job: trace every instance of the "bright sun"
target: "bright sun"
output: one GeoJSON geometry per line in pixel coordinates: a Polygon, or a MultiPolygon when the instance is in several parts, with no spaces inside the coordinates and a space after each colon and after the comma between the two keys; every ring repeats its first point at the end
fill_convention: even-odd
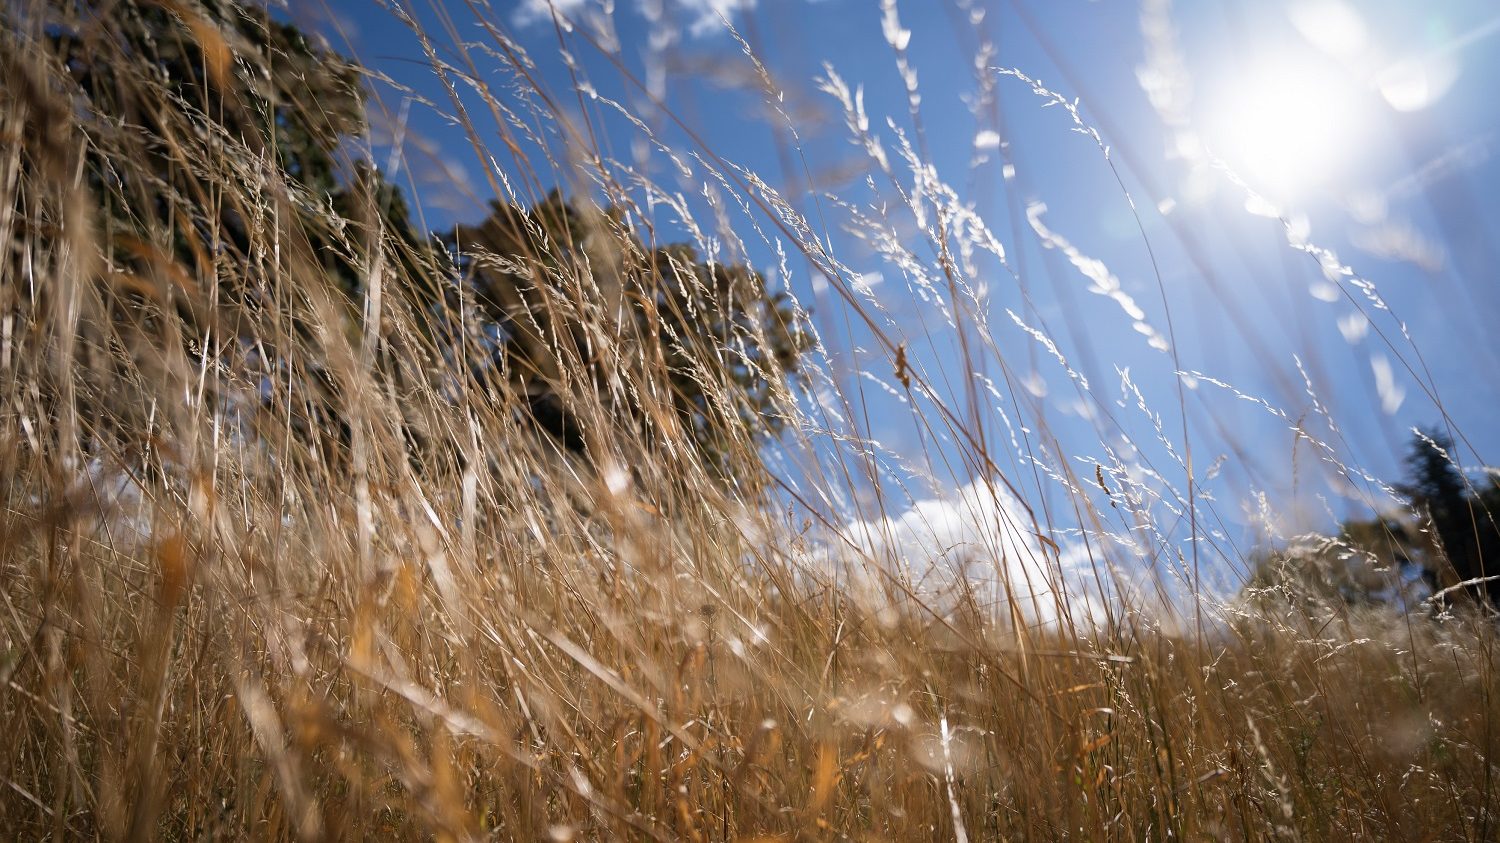
{"type": "Polygon", "coordinates": [[[1281,201],[1303,197],[1328,184],[1346,169],[1360,148],[1368,128],[1360,90],[1324,64],[1282,60],[1265,63],[1225,88],[1216,100],[1218,105],[1208,127],[1208,140],[1216,154],[1260,192],[1281,201]]]}

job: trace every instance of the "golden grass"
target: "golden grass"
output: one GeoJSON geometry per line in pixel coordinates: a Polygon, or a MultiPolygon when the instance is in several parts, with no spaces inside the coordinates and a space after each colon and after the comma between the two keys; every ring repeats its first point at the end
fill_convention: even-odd
{"type": "MultiPolygon", "coordinates": [[[[564,452],[520,423],[513,386],[478,382],[447,361],[475,335],[456,311],[436,317],[420,291],[441,287],[444,266],[382,230],[310,202],[250,144],[199,131],[186,110],[162,107],[150,143],[125,115],[93,112],[33,28],[6,20],[0,105],[0,406],[0,736],[0,827],[9,838],[519,839],[1492,839],[1497,669],[1492,624],[1275,601],[1240,603],[1220,621],[1176,623],[1127,600],[1111,619],[1028,625],[1025,613],[970,593],[935,600],[888,569],[816,501],[788,516],[780,480],[746,441],[735,455],[746,480],[728,486],[681,441],[611,410],[575,357],[571,400],[590,432],[588,460],[564,452]],[[175,246],[147,201],[211,232],[231,208],[245,223],[245,252],[175,246]],[[308,245],[328,236],[367,270],[364,302],[343,302],[308,245]],[[81,178],[84,154],[119,168],[124,189],[81,178]],[[318,426],[329,401],[341,405],[348,442],[318,426]],[[832,560],[845,552],[874,579],[858,589],[832,560]],[[134,241],[101,208],[139,210],[134,241]],[[422,432],[426,459],[412,459],[407,431],[422,432]],[[176,181],[151,181],[153,159],[176,181]]],[[[533,88],[529,117],[558,131],[574,158],[561,162],[525,142],[506,84],[527,79],[512,55],[511,78],[478,87],[506,142],[532,151],[516,184],[563,172],[621,205],[644,227],[643,196],[671,192],[591,156],[599,142],[533,88]]],[[[819,463],[809,456],[848,429],[786,396],[792,431],[777,452],[828,499],[855,492],[869,469],[858,441],[819,463]]],[[[712,181],[847,293],[848,272],[768,189],[700,151],[712,181]]],[[[964,411],[940,410],[926,421],[998,487],[1004,475],[964,411]]],[[[931,387],[871,306],[849,297],[854,318],[870,320],[907,393],[931,387]]],[[[137,102],[167,102],[159,82],[125,54],[104,54],[137,102]]],[[[646,406],[665,374],[622,353],[617,372],[646,406]]],[[[1075,485],[1078,520],[1097,527],[1113,516],[1091,504],[1092,473],[1075,485]]],[[[604,316],[559,297],[560,318],[617,331],[604,316]]],[[[967,282],[961,259],[945,253],[938,265],[957,303],[967,282]]],[[[186,37],[209,39],[211,17],[179,1],[186,37]]],[[[210,39],[211,73],[238,72],[222,56],[240,46],[210,39]]],[[[432,54],[456,66],[472,54],[428,40],[432,54]]],[[[1107,550],[1095,550],[1101,579],[1117,577],[1107,550]]],[[[1057,569],[1056,545],[1037,570],[1057,569]]]]}

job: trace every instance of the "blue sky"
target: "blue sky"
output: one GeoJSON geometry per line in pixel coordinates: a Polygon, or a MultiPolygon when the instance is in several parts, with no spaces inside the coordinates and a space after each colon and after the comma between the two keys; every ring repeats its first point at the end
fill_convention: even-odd
{"type": "MultiPolygon", "coordinates": [[[[1437,392],[1466,444],[1459,454],[1468,467],[1500,463],[1494,318],[1500,314],[1498,103],[1491,82],[1500,77],[1500,10],[1486,0],[1204,0],[1091,2],[1087,0],[905,0],[888,9],[874,0],[670,0],[633,0],[557,2],[572,31],[555,29],[540,0],[496,4],[483,29],[465,4],[419,2],[413,10],[449,59],[445,15],[460,38],[495,46],[499,32],[534,59],[536,77],[569,114],[587,113],[611,152],[700,202],[701,172],[680,179],[627,121],[577,91],[575,80],[634,111],[684,155],[702,144],[788,196],[880,303],[886,325],[947,405],[963,410],[971,399],[956,334],[908,275],[850,233],[838,201],[871,208],[894,200],[892,185],[863,183],[875,168],[845,127],[838,103],[816,83],[830,66],[861,98],[873,132],[893,159],[903,132],[942,181],[983,219],[1004,247],[1008,266],[978,258],[974,283],[982,286],[995,392],[973,386],[990,446],[1012,452],[1003,421],[1055,434],[1060,459],[1091,480],[1122,432],[1138,445],[1134,458],[1181,486],[1178,367],[1208,376],[1181,381],[1194,464],[1226,543],[1252,541],[1260,492],[1277,525],[1290,532],[1368,513],[1368,490],[1341,490],[1326,456],[1394,481],[1410,427],[1443,421],[1424,381],[1437,392]],[[1110,154],[1026,83],[991,68],[1014,68],[1072,102],[1110,154]],[[778,98],[772,100],[717,12],[725,13],[768,71],[778,98]],[[663,102],[680,126],[658,114],[626,72],[647,83],[659,72],[663,102]],[[893,41],[916,78],[921,103],[914,119],[893,41]],[[1297,439],[1291,428],[1300,423],[1327,449],[1297,439]],[[1001,384],[1000,360],[1016,379],[1001,384]]],[[[486,167],[519,178],[487,116],[476,121],[493,161],[480,160],[449,116],[452,106],[409,29],[369,0],[348,0],[319,15],[363,62],[408,89],[377,85],[389,114],[378,130],[382,157],[400,137],[404,170],[432,229],[478,218],[492,193],[486,167]]],[[[956,487],[973,479],[971,469],[941,465],[952,446],[927,437],[898,392],[891,363],[807,263],[791,262],[785,283],[813,309],[840,385],[859,396],[858,431],[956,487]]],[[[1059,485],[1018,460],[1002,467],[1027,497],[1064,504],[1059,485]]],[[[750,262],[775,274],[779,257],[739,223],[750,262]]]]}

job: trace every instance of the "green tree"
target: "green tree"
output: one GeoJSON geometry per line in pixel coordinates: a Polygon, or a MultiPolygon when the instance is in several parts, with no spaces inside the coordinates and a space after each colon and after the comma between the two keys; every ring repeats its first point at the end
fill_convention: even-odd
{"type": "Polygon", "coordinates": [[[205,158],[249,158],[240,174],[263,194],[287,190],[296,235],[295,246],[325,270],[344,294],[358,294],[363,257],[350,253],[348,225],[360,226],[362,235],[380,227],[400,243],[415,246],[423,240],[415,231],[400,192],[375,168],[349,154],[349,144],[365,134],[365,99],[359,66],[255,4],[222,0],[74,0],[55,4],[44,25],[68,74],[76,83],[82,109],[130,130],[95,140],[86,163],[87,177],[103,200],[108,218],[128,236],[171,243],[174,258],[202,261],[205,245],[248,261],[248,228],[266,197],[255,190],[224,190],[223,171],[204,167],[205,158]],[[275,163],[272,172],[255,172],[259,157],[275,163]]]}
{"type": "MultiPolygon", "coordinates": [[[[449,330],[458,289],[473,297],[488,329],[484,342],[464,346],[467,366],[488,379],[502,373],[532,421],[575,453],[585,453],[595,418],[631,424],[661,443],[685,442],[715,472],[728,478],[760,439],[783,427],[780,399],[810,339],[788,295],[769,290],[763,276],[746,267],[702,260],[689,245],[649,248],[628,229],[623,213],[579,209],[555,194],[529,210],[495,202],[483,223],[455,228],[446,238],[459,260],[459,277],[437,244],[416,233],[399,190],[353,152],[365,129],[361,68],[262,8],[233,0],[61,0],[46,6],[40,27],[47,35],[87,141],[80,169],[101,207],[102,247],[109,272],[101,294],[124,320],[144,325],[172,312],[186,331],[174,340],[200,360],[205,337],[217,343],[218,360],[234,358],[267,372],[300,435],[340,453],[352,439],[337,377],[325,356],[331,314],[316,301],[335,302],[336,334],[359,337],[365,280],[378,249],[400,290],[422,331],[449,330]]],[[[106,397],[122,377],[100,376],[93,417],[120,430],[138,429],[150,401],[112,402],[106,397]]]]}
{"type": "Polygon", "coordinates": [[[1409,480],[1397,487],[1424,520],[1427,527],[1424,546],[1427,567],[1444,587],[1468,582],[1464,589],[1472,598],[1500,606],[1500,580],[1488,579],[1500,574],[1500,529],[1496,525],[1496,516],[1500,511],[1500,489],[1493,478],[1471,492],[1471,485],[1460,472],[1452,457],[1454,442],[1440,431],[1426,431],[1413,435],[1406,462],[1409,480]]]}
{"type": "Polygon", "coordinates": [[[465,289],[471,292],[484,318],[494,326],[490,364],[524,400],[534,421],[575,453],[589,448],[590,401],[614,418],[628,417],[660,437],[682,436],[713,471],[726,478],[734,474],[735,458],[761,438],[777,434],[785,424],[778,390],[799,378],[799,359],[810,343],[810,334],[787,293],[769,290],[764,277],[748,267],[705,261],[688,244],[649,248],[628,228],[624,214],[615,209],[583,210],[555,192],[529,209],[497,202],[479,225],[456,227],[446,238],[457,254],[465,289]]]}
{"type": "MultiPolygon", "coordinates": [[[[98,221],[105,273],[100,291],[117,327],[128,323],[146,333],[180,319],[182,337],[152,337],[157,344],[178,342],[197,360],[208,338],[222,359],[233,359],[241,339],[256,349],[245,365],[262,367],[293,406],[292,422],[302,433],[338,448],[348,445],[347,421],[338,410],[340,388],[321,352],[331,311],[313,303],[332,300],[340,335],[358,335],[364,281],[378,249],[396,269],[384,277],[405,283],[425,277],[417,267],[429,247],[413,227],[400,191],[358,156],[355,145],[366,130],[361,68],[260,6],[231,0],[64,0],[28,7],[26,26],[43,32],[67,86],[60,86],[86,142],[80,169],[101,210],[98,221]]],[[[133,402],[102,400],[120,376],[102,377],[93,410],[100,427],[128,430],[142,421],[127,412],[133,402]]],[[[93,345],[107,348],[112,340],[101,336],[93,345]]],[[[106,367],[122,365],[103,353],[106,367]]]]}
{"type": "Polygon", "coordinates": [[[1493,514],[1500,513],[1500,487],[1493,478],[1474,489],[1452,459],[1453,441],[1438,431],[1423,431],[1413,435],[1405,462],[1407,479],[1394,487],[1409,502],[1413,514],[1345,522],[1336,536],[1310,536],[1262,557],[1244,593],[1256,598],[1276,597],[1323,605],[1408,604],[1410,597],[1450,590],[1485,605],[1500,606],[1500,580],[1489,579],[1500,574],[1500,533],[1493,514]]]}
{"type": "Polygon", "coordinates": [[[1262,555],[1244,592],[1263,603],[1268,599],[1323,608],[1342,606],[1408,605],[1412,599],[1419,599],[1428,589],[1418,585],[1420,574],[1419,556],[1409,526],[1394,518],[1346,521],[1335,536],[1301,536],[1286,547],[1262,555]]]}

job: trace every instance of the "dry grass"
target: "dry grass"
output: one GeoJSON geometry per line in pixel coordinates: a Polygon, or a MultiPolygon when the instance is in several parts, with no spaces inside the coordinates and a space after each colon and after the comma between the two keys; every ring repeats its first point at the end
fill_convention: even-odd
{"type": "MultiPolygon", "coordinates": [[[[556,318],[597,328],[602,364],[560,351],[591,454],[563,453],[521,423],[515,389],[451,364],[477,336],[457,302],[438,315],[421,291],[442,287],[446,266],[368,221],[341,218],[291,185],[260,148],[201,130],[190,109],[161,107],[148,129],[137,114],[99,112],[26,23],[41,6],[4,23],[0,126],[0,480],[6,492],[0,532],[0,828],[18,838],[863,839],[1493,839],[1496,679],[1494,627],[1477,619],[1434,620],[1273,600],[1242,604],[1220,621],[1205,593],[1177,599],[1178,613],[1110,582],[1137,563],[1103,543],[1087,553],[1111,612],[1085,615],[1057,594],[1064,564],[1051,540],[991,538],[991,548],[1033,557],[1001,571],[1006,590],[936,593],[916,586],[832,507],[869,484],[881,455],[827,408],[858,418],[859,391],[818,374],[833,402],[783,399],[792,426],[767,469],[749,441],[735,451],[743,482],[727,486],[669,427],[621,414],[590,387],[587,365],[611,369],[648,414],[666,374],[632,355],[606,313],[559,295],[556,318]],[[364,270],[363,302],[343,301],[309,244],[331,241],[364,270]],[[231,212],[244,222],[243,249],[176,248],[162,219],[211,234],[231,212]],[[1046,581],[1050,624],[1016,598],[1022,567],[1046,581]],[[82,178],[85,155],[119,170],[115,183],[82,178]],[[319,429],[330,402],[342,407],[347,438],[319,429]],[[104,208],[126,208],[141,229],[125,235],[104,208]],[[424,458],[411,458],[410,430],[421,430],[424,458]]],[[[729,212],[700,214],[700,247],[756,233],[806,261],[865,323],[935,443],[929,458],[969,465],[1001,513],[1031,518],[1002,491],[1015,456],[994,453],[996,418],[937,400],[939,375],[906,361],[905,339],[796,209],[757,177],[689,145],[677,152],[729,212]]],[[[523,60],[500,38],[483,47],[427,42],[455,75],[471,60],[497,71],[455,85],[454,106],[491,109],[508,159],[488,177],[526,203],[556,177],[620,205],[638,231],[651,232],[647,201],[677,203],[676,191],[600,153],[604,139],[530,81],[523,60]]],[[[928,242],[896,239],[888,258],[933,288],[965,338],[963,366],[1012,376],[970,287],[991,234],[934,182],[907,194],[929,216],[928,242]]],[[[1037,425],[1024,446],[1071,488],[1072,513],[994,528],[1031,536],[1070,524],[1105,533],[1127,511],[1164,559],[1188,529],[1110,475],[1074,477],[1037,425]]],[[[131,103],[168,102],[159,82],[97,32],[95,48],[131,103]]],[[[211,58],[237,48],[183,3],[184,30],[211,58]]],[[[598,291],[577,265],[536,260],[564,288],[598,291]]],[[[872,236],[904,228],[844,204],[848,225],[872,236]]],[[[901,184],[910,144],[870,171],[901,184]]],[[[247,72],[213,59],[212,73],[247,72]]]]}

